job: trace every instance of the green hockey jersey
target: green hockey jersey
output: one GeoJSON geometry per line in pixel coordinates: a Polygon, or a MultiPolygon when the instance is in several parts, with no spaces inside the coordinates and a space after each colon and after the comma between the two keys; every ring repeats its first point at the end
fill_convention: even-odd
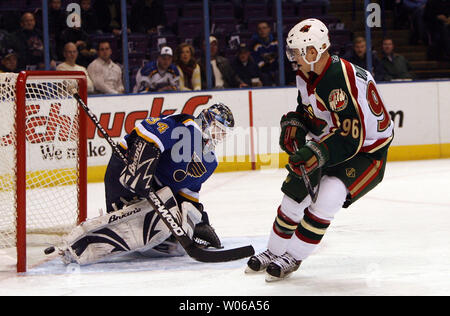
{"type": "Polygon", "coordinates": [[[319,76],[313,74],[307,77],[300,69],[297,74],[298,102],[297,112],[303,113],[305,123],[310,131],[309,135],[312,139],[325,144],[329,151],[330,160],[327,165],[332,166],[350,159],[360,152],[375,153],[383,148],[387,148],[393,137],[393,123],[378,91],[375,81],[369,72],[337,56],[330,56],[324,69],[319,76]]]}

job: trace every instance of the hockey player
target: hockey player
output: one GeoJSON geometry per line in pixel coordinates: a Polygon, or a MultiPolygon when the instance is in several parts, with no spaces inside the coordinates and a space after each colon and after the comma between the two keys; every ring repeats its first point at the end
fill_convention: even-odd
{"type": "Polygon", "coordinates": [[[292,28],[288,34],[286,52],[289,60],[297,62],[300,68],[297,74],[298,105],[295,111],[285,114],[281,119],[280,147],[289,154],[288,175],[282,186],[283,197],[270,233],[267,250],[249,259],[245,272],[266,271],[266,281],[274,281],[283,279],[298,269],[302,261],[309,257],[317,247],[335,215],[342,207],[346,208],[368,192],[381,182],[384,174],[388,148],[393,138],[393,124],[385,107],[372,76],[369,72],[336,56],[330,56],[328,50],[330,43],[326,26],[318,19],[306,19],[292,28]],[[306,188],[302,173],[303,168],[318,193],[314,202],[306,188]]]}
{"type": "Polygon", "coordinates": [[[132,132],[124,137],[120,142],[120,149],[127,158],[127,165],[113,154],[110,160],[105,175],[105,189],[107,214],[87,221],[73,230],[65,239],[65,247],[60,250],[64,263],[89,264],[136,252],[150,256],[173,255],[183,255],[184,251],[171,234],[170,230],[158,216],[146,199],[150,190],[154,190],[188,235],[201,246],[209,246],[221,248],[221,242],[209,222],[208,216],[199,200],[199,194],[202,184],[211,176],[218,164],[214,151],[216,145],[222,141],[235,123],[231,110],[225,105],[219,102],[202,111],[198,117],[182,114],[156,118],[148,118],[136,125],[132,132]]]}

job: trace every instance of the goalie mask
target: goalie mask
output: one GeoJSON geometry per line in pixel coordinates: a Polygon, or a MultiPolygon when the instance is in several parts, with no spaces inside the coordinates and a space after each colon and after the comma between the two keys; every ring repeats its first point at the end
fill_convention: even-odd
{"type": "Polygon", "coordinates": [[[289,32],[286,41],[286,54],[288,59],[292,62],[297,61],[298,57],[302,57],[306,63],[311,65],[312,71],[314,65],[320,58],[322,54],[330,47],[330,43],[328,34],[328,30],[324,23],[317,19],[310,18],[302,21],[293,27],[289,32]],[[317,50],[318,54],[315,60],[311,61],[306,60],[307,47],[313,47],[317,50]]]}
{"type": "Polygon", "coordinates": [[[198,119],[201,119],[203,136],[204,145],[205,149],[210,150],[214,150],[215,146],[224,140],[228,133],[234,126],[234,119],[233,115],[231,111],[227,106],[222,103],[217,103],[204,110],[199,114],[198,119]]]}

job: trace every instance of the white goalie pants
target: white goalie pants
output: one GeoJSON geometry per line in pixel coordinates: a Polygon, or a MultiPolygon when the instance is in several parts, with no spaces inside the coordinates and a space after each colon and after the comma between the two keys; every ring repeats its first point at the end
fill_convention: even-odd
{"type": "Polygon", "coordinates": [[[321,179],[320,188],[316,202],[313,203],[311,198],[308,194],[305,199],[299,203],[285,195],[278,210],[278,214],[270,234],[268,245],[268,249],[274,254],[279,256],[287,252],[293,256],[296,260],[304,260],[316,249],[327,228],[333,219],[335,215],[342,207],[347,195],[348,191],[343,182],[337,178],[325,175],[321,179]]]}

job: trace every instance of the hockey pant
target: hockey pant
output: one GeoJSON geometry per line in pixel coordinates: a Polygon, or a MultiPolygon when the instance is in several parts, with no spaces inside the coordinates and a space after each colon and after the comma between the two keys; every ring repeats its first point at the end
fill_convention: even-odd
{"type": "Polygon", "coordinates": [[[373,188],[382,181],[384,173],[387,154],[387,149],[379,156],[363,153],[358,154],[351,159],[334,167],[325,169],[322,177],[318,180],[318,172],[312,173],[311,180],[316,189],[319,180],[320,186],[316,202],[313,203],[305,187],[302,179],[289,174],[283,184],[282,189],[284,196],[278,210],[271,232],[268,245],[268,249],[276,255],[281,255],[288,251],[296,260],[304,260],[316,249],[335,215],[342,207],[346,208],[373,188]]]}
{"type": "MultiPolygon", "coordinates": [[[[61,253],[62,259],[66,264],[75,263],[82,265],[112,260],[122,256],[139,253],[148,256],[179,256],[185,254],[184,250],[175,239],[171,238],[172,234],[170,230],[153,209],[146,199],[102,216],[88,220],[75,228],[71,233],[64,238],[64,245],[61,253]]],[[[201,221],[201,213],[194,207],[187,202],[182,203],[180,210],[170,188],[166,187],[156,192],[166,205],[172,215],[176,218],[188,235],[192,238],[195,225],[201,221]]]]}

